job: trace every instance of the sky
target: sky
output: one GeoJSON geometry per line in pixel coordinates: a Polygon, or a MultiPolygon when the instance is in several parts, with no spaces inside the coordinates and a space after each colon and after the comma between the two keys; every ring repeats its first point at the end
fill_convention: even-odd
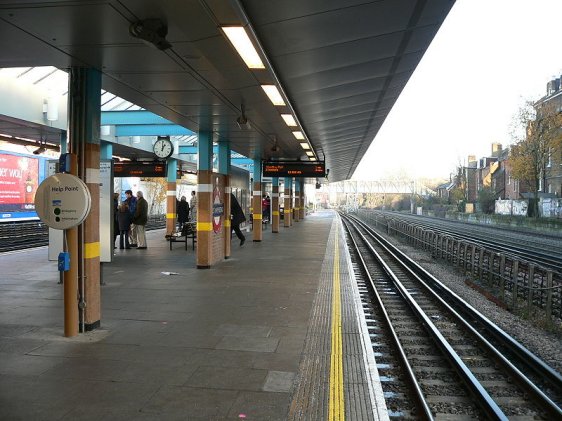
{"type": "Polygon", "coordinates": [[[447,178],[460,163],[465,163],[469,154],[478,158],[491,155],[491,143],[501,143],[504,147],[514,142],[511,135],[514,117],[525,100],[536,100],[545,95],[547,82],[562,75],[562,47],[560,25],[562,13],[562,0],[457,0],[455,4],[353,175],[353,179],[372,180],[403,174],[418,178],[447,178]]]}

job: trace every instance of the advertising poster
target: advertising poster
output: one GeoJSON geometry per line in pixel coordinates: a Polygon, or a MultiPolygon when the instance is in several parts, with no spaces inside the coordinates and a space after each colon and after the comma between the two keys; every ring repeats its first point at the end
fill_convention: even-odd
{"type": "Polygon", "coordinates": [[[0,154],[0,213],[21,212],[33,212],[35,209],[34,203],[35,195],[39,182],[39,160],[36,158],[5,154],[0,154]]]}

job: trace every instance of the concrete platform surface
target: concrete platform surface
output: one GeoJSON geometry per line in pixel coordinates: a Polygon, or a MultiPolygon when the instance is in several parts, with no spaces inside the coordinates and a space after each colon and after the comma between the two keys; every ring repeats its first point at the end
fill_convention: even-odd
{"type": "Polygon", "coordinates": [[[232,240],[232,257],[208,270],[196,270],[193,250],[176,244],[170,252],[163,230],[148,232],[148,250],[117,250],[114,262],[103,265],[102,308],[101,328],[74,338],[64,338],[62,290],[55,262],[48,262],[46,247],[0,255],[0,420],[128,420],[220,420],[224,419],[271,420],[287,419],[301,360],[334,214],[330,212],[319,212],[276,234],[266,231],[262,242],[253,243],[249,233],[245,246],[239,247],[236,238],[232,240]],[[174,271],[177,275],[162,274],[174,271]]]}

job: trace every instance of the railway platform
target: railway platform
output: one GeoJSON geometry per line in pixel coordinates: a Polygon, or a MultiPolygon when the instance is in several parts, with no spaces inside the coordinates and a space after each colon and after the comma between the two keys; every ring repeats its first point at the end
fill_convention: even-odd
{"type": "Polygon", "coordinates": [[[162,230],[148,232],[148,250],[118,250],[113,263],[103,265],[101,328],[72,338],[63,337],[63,292],[55,262],[47,262],[47,247],[0,254],[0,289],[0,419],[167,419],[211,420],[234,419],[259,420],[376,420],[388,417],[357,289],[353,282],[353,270],[344,239],[340,219],[331,211],[316,213],[277,234],[265,231],[262,242],[247,241],[242,248],[234,238],[231,258],[206,270],[196,270],[194,250],[176,247],[171,250],[162,230]]]}

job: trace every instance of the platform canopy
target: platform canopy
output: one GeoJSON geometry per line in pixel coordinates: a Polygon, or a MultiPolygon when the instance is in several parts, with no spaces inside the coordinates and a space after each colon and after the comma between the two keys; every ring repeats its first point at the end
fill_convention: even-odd
{"type": "Polygon", "coordinates": [[[92,66],[103,72],[102,88],[193,132],[214,131],[214,141],[229,139],[233,150],[253,159],[325,159],[331,182],[350,178],[453,4],[453,0],[285,0],[281,1],[265,0],[92,0],[84,1],[62,0],[0,1],[0,67],[53,66],[64,69],[74,66],[92,66]],[[250,70],[227,37],[227,27],[242,26],[264,67],[250,70]],[[276,107],[269,99],[261,85],[271,85],[277,88],[285,105],[276,107]],[[288,127],[281,114],[293,115],[297,127],[288,127]],[[164,42],[153,34],[164,34],[164,25],[167,29],[164,42]],[[296,130],[304,134],[301,141],[294,136],[296,130]]]}

